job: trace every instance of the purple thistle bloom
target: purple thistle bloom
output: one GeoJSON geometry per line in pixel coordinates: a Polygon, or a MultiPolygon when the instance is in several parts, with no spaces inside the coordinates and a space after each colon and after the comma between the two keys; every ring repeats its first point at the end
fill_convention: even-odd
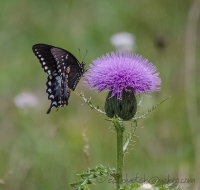
{"type": "Polygon", "coordinates": [[[157,69],[155,66],[146,59],[134,53],[130,53],[126,52],[127,53],[115,52],[117,53],[112,52],[107,54],[93,61],[93,64],[91,64],[85,76],[86,84],[92,88],[96,88],[99,92],[105,89],[110,89],[108,90],[113,92],[111,96],[117,95],[117,99],[122,99],[122,94],[123,90],[128,92],[130,88],[129,87],[133,88],[135,94],[139,93],[148,93],[160,90],[161,79],[158,77],[159,73],[155,73],[157,69]]]}

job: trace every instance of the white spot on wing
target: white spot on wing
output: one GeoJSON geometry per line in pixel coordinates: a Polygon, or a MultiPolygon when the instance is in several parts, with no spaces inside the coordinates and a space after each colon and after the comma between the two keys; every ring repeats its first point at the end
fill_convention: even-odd
{"type": "Polygon", "coordinates": [[[52,93],[52,90],[49,88],[47,91],[50,93],[52,93]]]}
{"type": "Polygon", "coordinates": [[[52,82],[51,84],[51,80],[50,82],[49,80],[48,85],[51,86],[52,82]]]}
{"type": "Polygon", "coordinates": [[[51,95],[48,97],[54,99],[54,95],[51,95]]]}
{"type": "Polygon", "coordinates": [[[57,106],[57,102],[54,102],[51,104],[57,106]]]}

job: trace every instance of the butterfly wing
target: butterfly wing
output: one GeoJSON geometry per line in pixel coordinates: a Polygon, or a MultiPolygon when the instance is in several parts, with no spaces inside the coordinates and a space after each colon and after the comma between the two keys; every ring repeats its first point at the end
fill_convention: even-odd
{"type": "Polygon", "coordinates": [[[71,53],[66,50],[60,48],[54,47],[52,49],[51,47],[51,52],[54,57],[54,60],[55,58],[57,64],[57,68],[60,73],[63,73],[68,66],[73,66],[73,65],[77,66],[81,66],[80,65],[79,61],[75,58],[75,56],[71,54],[71,53]]]}
{"type": "Polygon", "coordinates": [[[56,61],[51,52],[51,48],[53,48],[53,46],[44,44],[37,44],[33,46],[32,49],[34,53],[39,60],[44,71],[45,72],[49,75],[50,75],[57,72],[57,66],[56,61]]]}
{"type": "Polygon", "coordinates": [[[80,64],[80,62],[69,52],[60,48],[52,48],[51,51],[57,63],[57,68],[59,73],[61,74],[66,72],[67,70],[68,78],[68,86],[71,90],[75,90],[75,88],[84,72],[84,66],[80,64]]]}
{"type": "MultiPolygon", "coordinates": [[[[62,80],[60,75],[49,75],[47,79],[46,85],[47,89],[46,87],[46,91],[48,94],[48,99],[52,100],[51,101],[51,103],[49,109],[48,108],[47,113],[48,115],[51,111],[51,108],[54,107],[59,108],[57,107],[65,106],[62,103],[61,99],[62,95],[62,91],[61,80],[62,80]]],[[[68,103],[67,101],[66,106],[68,103]]],[[[69,99],[69,96],[68,97],[69,99]]]]}
{"type": "MultiPolygon", "coordinates": [[[[36,56],[39,60],[44,71],[45,72],[49,75],[48,76],[46,84],[46,91],[48,95],[48,99],[52,100],[49,108],[47,112],[47,114],[50,113],[52,107],[56,107],[57,108],[61,106],[64,106],[64,102],[62,105],[62,87],[61,80],[62,82],[62,77],[58,71],[57,68],[57,63],[54,57],[51,52],[51,48],[55,47],[54,46],[43,44],[35,44],[32,49],[36,56]]],[[[68,100],[69,96],[69,94],[65,94],[65,99],[67,99],[68,100]]],[[[64,101],[66,106],[68,103],[68,101],[64,101]]]]}
{"type": "Polygon", "coordinates": [[[73,90],[74,91],[76,87],[76,86],[80,80],[83,74],[80,70],[81,69],[77,66],[71,66],[70,69],[69,76],[69,80],[68,84],[69,88],[73,90]]]}
{"type": "Polygon", "coordinates": [[[44,70],[48,75],[47,81],[46,84],[47,88],[46,91],[48,94],[48,99],[52,100],[51,101],[51,104],[46,114],[50,113],[52,107],[61,107],[65,105],[68,105],[68,101],[70,94],[71,90],[75,90],[75,88],[81,77],[84,71],[84,64],[80,64],[78,60],[69,52],[63,49],[55,47],[50,45],[42,44],[37,44],[33,46],[33,51],[39,60],[44,70]]]}

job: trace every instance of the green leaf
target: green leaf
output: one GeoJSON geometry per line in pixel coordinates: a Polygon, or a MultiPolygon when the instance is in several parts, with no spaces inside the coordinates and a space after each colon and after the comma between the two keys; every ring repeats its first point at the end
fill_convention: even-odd
{"type": "Polygon", "coordinates": [[[105,167],[101,165],[102,166],[99,166],[93,169],[89,169],[88,167],[87,171],[82,173],[83,174],[77,174],[82,178],[79,180],[77,180],[77,182],[69,184],[72,185],[70,186],[76,188],[76,190],[89,190],[89,186],[88,185],[94,184],[93,182],[94,180],[103,176],[105,177],[108,176],[112,176],[115,171],[115,168],[113,168],[105,167]]]}
{"type": "Polygon", "coordinates": [[[135,183],[131,185],[131,188],[139,188],[141,186],[137,183],[135,183]]]}

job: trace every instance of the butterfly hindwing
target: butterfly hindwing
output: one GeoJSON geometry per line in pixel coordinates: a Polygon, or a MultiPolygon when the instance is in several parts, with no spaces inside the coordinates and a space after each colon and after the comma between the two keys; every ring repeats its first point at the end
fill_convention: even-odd
{"type": "Polygon", "coordinates": [[[51,52],[54,57],[55,61],[56,60],[58,72],[60,73],[64,73],[66,68],[69,66],[73,66],[74,65],[80,67],[80,64],[78,60],[69,52],[63,49],[54,47],[52,49],[51,47],[51,52]]]}
{"type": "Polygon", "coordinates": [[[76,86],[78,83],[82,75],[81,72],[78,72],[79,69],[78,66],[71,66],[70,69],[69,76],[69,80],[68,85],[70,89],[75,90],[76,86]]]}
{"type": "Polygon", "coordinates": [[[46,91],[51,102],[50,106],[46,114],[50,113],[52,107],[56,107],[56,108],[68,105],[68,101],[70,94],[71,90],[75,90],[75,88],[81,77],[85,71],[84,68],[84,63],[80,64],[78,60],[69,52],[63,49],[49,45],[43,44],[37,44],[32,47],[33,51],[39,60],[43,69],[48,75],[46,86],[47,87],[46,91]]]}

